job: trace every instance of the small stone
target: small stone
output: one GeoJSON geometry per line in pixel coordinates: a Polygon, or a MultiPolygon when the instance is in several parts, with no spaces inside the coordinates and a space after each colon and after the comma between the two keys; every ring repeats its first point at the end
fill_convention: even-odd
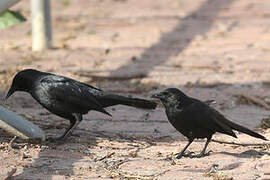
{"type": "Polygon", "coordinates": [[[132,56],[131,59],[134,63],[137,59],[137,57],[136,56],[132,56]]]}
{"type": "Polygon", "coordinates": [[[14,173],[15,175],[15,173],[17,169],[16,167],[1,167],[0,170],[0,180],[4,179],[3,180],[9,179],[11,178],[14,173]]]}
{"type": "Polygon", "coordinates": [[[86,149],[87,150],[83,150],[83,153],[89,155],[91,154],[91,151],[90,151],[86,149]]]}
{"type": "Polygon", "coordinates": [[[263,160],[269,160],[270,159],[270,155],[265,154],[266,155],[264,155],[260,158],[263,160]]]}

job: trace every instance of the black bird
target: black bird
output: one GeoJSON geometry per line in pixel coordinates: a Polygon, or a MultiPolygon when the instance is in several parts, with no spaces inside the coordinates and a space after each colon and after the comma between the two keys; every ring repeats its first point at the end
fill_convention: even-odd
{"type": "Polygon", "coordinates": [[[24,91],[30,93],[35,100],[39,103],[45,108],[51,112],[70,121],[70,125],[63,135],[57,139],[63,139],[67,137],[78,125],[82,120],[82,115],[88,113],[88,111],[93,110],[101,112],[111,116],[104,108],[110,106],[118,105],[118,104],[136,107],[146,109],[155,109],[157,103],[146,100],[135,98],[126,97],[106,92],[94,87],[84,83],[65,77],[32,69],[26,69],[17,73],[14,78],[11,86],[6,96],[7,100],[15,91],[24,91]]]}
{"type": "Polygon", "coordinates": [[[187,137],[189,142],[178,155],[177,158],[186,157],[202,157],[210,153],[205,153],[207,147],[211,140],[213,134],[217,132],[223,133],[231,136],[237,138],[233,130],[236,130],[240,132],[245,133],[256,138],[267,140],[265,137],[242,126],[230,121],[217,111],[208,105],[209,104],[193,98],[189,97],[179,90],[175,88],[169,88],[162,92],[152,95],[152,98],[160,99],[165,107],[167,116],[170,123],[182,134],[187,137]],[[185,151],[195,138],[207,138],[206,144],[200,154],[194,156],[190,154],[184,154],[185,151]]]}

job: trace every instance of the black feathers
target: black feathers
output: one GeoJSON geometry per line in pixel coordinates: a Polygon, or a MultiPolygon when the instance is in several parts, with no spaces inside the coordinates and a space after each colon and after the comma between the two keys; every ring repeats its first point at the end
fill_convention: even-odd
{"type": "Polygon", "coordinates": [[[111,116],[104,108],[111,106],[120,104],[125,105],[141,108],[148,109],[154,109],[157,103],[137,98],[131,98],[113,94],[106,92],[92,86],[74,80],[70,78],[65,77],[56,75],[50,73],[42,72],[32,69],[27,69],[17,73],[13,80],[12,84],[7,94],[6,99],[10,96],[17,91],[24,91],[30,93],[34,99],[38,101],[42,106],[51,112],[70,121],[70,127],[66,131],[60,138],[64,138],[68,136],[80,122],[82,119],[82,115],[88,113],[88,111],[93,110],[101,112],[111,116]]]}
{"type": "Polygon", "coordinates": [[[237,137],[233,131],[234,130],[245,133],[256,138],[267,140],[265,137],[244,127],[230,121],[217,111],[208,105],[209,103],[205,103],[193,98],[189,97],[179,90],[175,88],[169,88],[162,92],[153,95],[152,97],[160,99],[166,109],[166,113],[169,121],[178,131],[188,138],[189,142],[187,146],[179,153],[178,158],[185,156],[184,152],[187,148],[192,142],[196,138],[207,138],[206,144],[203,150],[197,157],[204,156],[206,148],[210,141],[214,133],[218,132],[226,134],[236,138],[237,137]]]}

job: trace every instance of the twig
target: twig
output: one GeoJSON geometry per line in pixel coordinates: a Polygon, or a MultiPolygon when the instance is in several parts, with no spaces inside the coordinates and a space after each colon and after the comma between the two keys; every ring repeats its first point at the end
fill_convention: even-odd
{"type": "Polygon", "coordinates": [[[110,158],[113,154],[114,156],[115,152],[111,152],[113,153],[108,154],[105,156],[97,160],[97,161],[101,161],[107,158],[110,158]]]}
{"type": "Polygon", "coordinates": [[[155,177],[151,177],[136,175],[131,175],[120,172],[113,172],[113,174],[124,177],[124,178],[131,179],[142,179],[147,180],[151,180],[155,177]]]}
{"type": "Polygon", "coordinates": [[[109,172],[110,175],[114,177],[120,176],[121,177],[129,179],[136,179],[149,180],[153,180],[157,179],[157,177],[164,174],[170,170],[166,170],[160,173],[152,175],[139,175],[131,174],[119,171],[114,170],[110,170],[105,168],[106,171],[109,172]]]}
{"type": "Polygon", "coordinates": [[[8,145],[10,149],[14,149],[12,147],[12,143],[14,142],[17,137],[18,136],[14,136],[10,141],[8,145]]]}
{"type": "Polygon", "coordinates": [[[24,155],[25,157],[24,153],[20,152],[20,151],[13,148],[12,145],[15,140],[17,137],[18,136],[14,136],[8,144],[8,146],[9,150],[10,150],[16,153],[21,155],[23,159],[24,155]]]}
{"type": "Polygon", "coordinates": [[[236,95],[247,100],[253,103],[254,104],[258,105],[266,109],[266,110],[270,110],[270,106],[262,100],[253,96],[252,96],[245,94],[240,94],[236,95]]]}
{"type": "Polygon", "coordinates": [[[138,153],[142,150],[144,150],[152,146],[149,144],[148,145],[144,145],[144,147],[139,147],[134,151],[129,153],[129,155],[133,157],[133,158],[138,156],[138,153]]]}
{"type": "Polygon", "coordinates": [[[270,146],[270,143],[241,143],[231,142],[216,140],[212,139],[211,141],[222,144],[226,144],[237,145],[246,147],[247,146],[270,146]]]}

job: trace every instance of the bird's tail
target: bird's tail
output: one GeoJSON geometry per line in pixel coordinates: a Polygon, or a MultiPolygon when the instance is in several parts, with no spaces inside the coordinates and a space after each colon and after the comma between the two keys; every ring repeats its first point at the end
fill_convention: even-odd
{"type": "Polygon", "coordinates": [[[236,130],[243,133],[247,134],[256,138],[261,138],[259,139],[267,140],[265,137],[247,128],[237,124],[231,121],[227,120],[226,123],[226,124],[232,128],[234,130],[236,130]]]}
{"type": "Polygon", "coordinates": [[[155,109],[157,105],[155,102],[143,99],[127,97],[119,95],[111,94],[107,94],[109,95],[103,96],[101,100],[104,107],[116,105],[118,105],[118,104],[130,106],[138,108],[149,109],[155,109]]]}

